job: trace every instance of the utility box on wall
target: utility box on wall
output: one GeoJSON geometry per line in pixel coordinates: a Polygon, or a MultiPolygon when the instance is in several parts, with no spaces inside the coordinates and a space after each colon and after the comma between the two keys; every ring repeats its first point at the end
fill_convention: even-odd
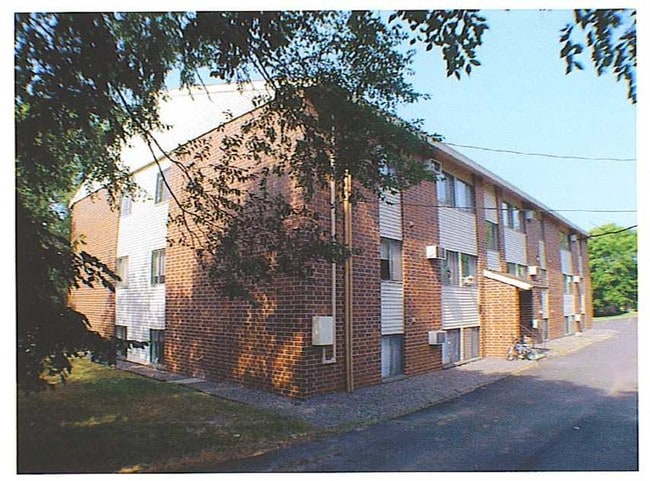
{"type": "Polygon", "coordinates": [[[332,316],[314,316],[312,320],[312,345],[317,346],[326,346],[333,345],[334,341],[334,324],[332,316]]]}

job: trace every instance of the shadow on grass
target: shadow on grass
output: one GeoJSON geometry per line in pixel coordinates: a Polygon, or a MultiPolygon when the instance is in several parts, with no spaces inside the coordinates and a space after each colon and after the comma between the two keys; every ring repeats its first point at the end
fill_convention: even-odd
{"type": "Polygon", "coordinates": [[[274,446],[281,441],[302,435],[310,428],[305,424],[238,404],[221,400],[177,385],[160,382],[81,361],[76,365],[70,383],[45,392],[28,395],[18,394],[18,473],[101,473],[145,469],[151,465],[192,462],[186,458],[203,457],[205,452],[227,452],[229,457],[267,444],[274,446]]]}

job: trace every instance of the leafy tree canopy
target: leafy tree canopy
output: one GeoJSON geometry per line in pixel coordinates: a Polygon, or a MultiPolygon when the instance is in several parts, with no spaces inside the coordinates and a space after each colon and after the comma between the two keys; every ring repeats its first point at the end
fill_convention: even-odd
{"type": "Polygon", "coordinates": [[[610,315],[637,308],[638,296],[637,261],[637,235],[636,230],[626,230],[614,224],[607,224],[590,230],[589,255],[593,294],[593,307],[596,315],[610,315]]]}
{"type": "MultiPolygon", "coordinates": [[[[200,82],[199,69],[209,69],[211,77],[224,81],[241,81],[261,75],[275,89],[274,107],[256,121],[261,126],[279,112],[304,140],[270,175],[289,175],[298,182],[307,197],[329,176],[339,180],[348,171],[365,187],[375,192],[416,182],[426,175],[416,164],[404,159],[422,150],[417,125],[394,120],[395,106],[420,99],[408,80],[413,52],[402,47],[419,44],[441,53],[449,76],[469,75],[480,62],[475,58],[488,22],[476,11],[440,10],[432,11],[395,11],[388,19],[377,12],[183,12],[161,13],[21,13],[15,15],[15,111],[16,133],[18,380],[25,385],[36,385],[42,368],[65,374],[68,356],[82,349],[100,350],[99,339],[76,329],[84,324],[84,317],[66,307],[66,291],[80,283],[111,286],[114,276],[101,260],[66,245],[66,218],[61,209],[74,189],[85,181],[105,186],[113,202],[122,193],[135,191],[127,169],[120,163],[120,151],[125,142],[137,134],[152,142],[150,132],[161,127],[157,107],[165,92],[165,80],[170,72],[179,71],[183,87],[200,82]],[[397,167],[398,177],[378,173],[381,166],[397,167]],[[68,329],[52,328],[58,321],[83,335],[70,336],[68,329]],[[333,153],[339,161],[335,166],[328,161],[333,153]]],[[[635,22],[617,42],[621,13],[582,12],[574,23],[587,32],[587,44],[602,55],[593,57],[599,74],[613,65],[615,73],[632,85],[636,63],[635,22]],[[615,28],[603,28],[603,22],[613,23],[615,28]]],[[[178,202],[181,212],[180,222],[209,226],[211,212],[234,225],[244,222],[241,207],[246,196],[234,189],[216,194],[201,185],[206,176],[176,161],[186,178],[194,204],[178,202]]],[[[299,215],[308,235],[276,242],[277,249],[333,257],[347,254],[323,240],[323,233],[310,228],[314,212],[292,211],[282,199],[274,199],[264,213],[271,236],[280,222],[299,215]],[[321,248],[306,249],[310,241],[318,241],[321,248]]],[[[246,232],[244,226],[233,230],[202,233],[213,242],[203,246],[211,254],[238,244],[233,232],[246,232]]],[[[282,132],[267,128],[267,139],[232,139],[231,148],[253,140],[254,152],[269,149],[282,132]]],[[[225,158],[217,168],[216,179],[246,180],[251,172],[237,173],[225,158]]],[[[568,65],[575,65],[581,44],[570,30],[564,40],[568,65]]],[[[261,280],[271,268],[266,261],[254,268],[254,277],[261,280]]],[[[250,274],[248,266],[240,263],[230,269],[250,274]]],[[[259,199],[265,199],[264,179],[259,179],[259,199]]],[[[242,284],[235,275],[232,291],[242,290],[242,284]]],[[[296,266],[294,258],[279,264],[296,266]]]]}

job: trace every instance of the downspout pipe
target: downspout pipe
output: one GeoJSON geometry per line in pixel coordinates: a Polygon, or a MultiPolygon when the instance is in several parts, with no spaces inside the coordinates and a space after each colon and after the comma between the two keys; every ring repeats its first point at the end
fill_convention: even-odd
{"type": "MultiPolygon", "coordinates": [[[[353,328],[352,324],[353,312],[352,306],[353,296],[352,273],[353,265],[352,254],[346,260],[344,266],[344,318],[345,340],[346,368],[346,388],[348,392],[354,392],[354,387],[353,328]]],[[[345,246],[351,254],[353,246],[352,241],[352,208],[351,204],[352,182],[352,175],[346,170],[344,181],[344,196],[343,203],[344,225],[345,229],[344,236],[345,246]]]]}
{"type": "MultiPolygon", "coordinates": [[[[337,314],[337,263],[333,261],[331,264],[331,307],[333,336],[332,357],[328,358],[326,355],[326,347],[323,347],[322,360],[322,364],[331,364],[336,363],[337,357],[337,338],[336,334],[337,314]]],[[[330,211],[331,233],[331,241],[336,242],[336,207],[337,199],[335,171],[335,160],[333,155],[330,162],[332,173],[330,184],[330,211]]]]}

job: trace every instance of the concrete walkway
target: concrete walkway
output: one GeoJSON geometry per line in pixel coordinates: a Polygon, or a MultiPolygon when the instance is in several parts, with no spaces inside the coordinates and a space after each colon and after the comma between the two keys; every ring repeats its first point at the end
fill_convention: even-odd
{"type": "MultiPolygon", "coordinates": [[[[347,428],[397,417],[452,399],[504,378],[535,367],[545,360],[531,361],[508,361],[504,359],[484,359],[455,367],[378,385],[359,388],[352,393],[342,392],[314,396],[305,400],[293,400],[274,394],[249,388],[230,382],[213,382],[195,378],[190,378],[145,366],[124,362],[117,363],[120,369],[163,381],[175,383],[225,399],[272,411],[284,416],[299,418],[311,424],[325,428],[347,428]]],[[[547,358],[565,355],[614,336],[617,332],[596,327],[586,332],[549,341],[545,345],[547,358]]]]}

